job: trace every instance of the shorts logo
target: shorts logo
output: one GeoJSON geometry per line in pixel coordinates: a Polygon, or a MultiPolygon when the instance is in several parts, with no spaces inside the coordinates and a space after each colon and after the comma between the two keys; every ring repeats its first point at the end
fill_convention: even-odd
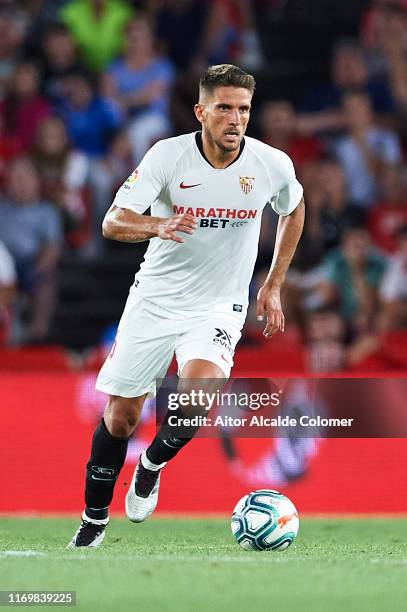
{"type": "Polygon", "coordinates": [[[217,328],[215,328],[216,335],[213,339],[213,343],[217,345],[221,346],[224,348],[231,354],[233,353],[232,345],[232,341],[231,337],[229,333],[223,329],[217,328]]]}
{"type": "Polygon", "coordinates": [[[231,343],[231,338],[229,334],[224,330],[219,328],[215,328],[216,333],[217,331],[215,338],[218,338],[228,342],[229,346],[231,343]]]}
{"type": "Polygon", "coordinates": [[[254,186],[255,177],[239,177],[239,180],[240,186],[242,190],[245,194],[249,194],[252,190],[254,186]]]}
{"type": "Polygon", "coordinates": [[[238,312],[242,312],[243,310],[243,308],[241,304],[233,304],[233,311],[238,312]]]}
{"type": "Polygon", "coordinates": [[[132,173],[126,180],[123,185],[123,189],[127,190],[125,191],[130,191],[133,187],[140,177],[140,172],[139,168],[136,168],[132,173]]]}

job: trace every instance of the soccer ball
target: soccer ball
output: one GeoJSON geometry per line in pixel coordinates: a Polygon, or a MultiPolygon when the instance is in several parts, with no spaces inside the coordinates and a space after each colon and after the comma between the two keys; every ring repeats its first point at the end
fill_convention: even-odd
{"type": "Polygon", "coordinates": [[[296,537],[299,529],[299,520],[297,510],[291,501],[285,495],[273,490],[263,489],[249,493],[239,500],[233,511],[231,522],[231,527],[233,535],[239,545],[246,550],[285,550],[290,546],[296,537]]]}

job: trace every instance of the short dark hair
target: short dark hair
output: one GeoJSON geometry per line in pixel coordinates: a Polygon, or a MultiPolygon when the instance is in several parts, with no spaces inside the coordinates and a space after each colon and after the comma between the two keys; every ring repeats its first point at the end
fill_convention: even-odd
{"type": "Polygon", "coordinates": [[[238,87],[248,89],[252,95],[255,89],[255,80],[253,76],[245,72],[238,67],[230,64],[220,64],[208,67],[208,68],[200,78],[199,87],[200,94],[203,92],[213,92],[215,88],[222,86],[231,87],[238,87]]]}

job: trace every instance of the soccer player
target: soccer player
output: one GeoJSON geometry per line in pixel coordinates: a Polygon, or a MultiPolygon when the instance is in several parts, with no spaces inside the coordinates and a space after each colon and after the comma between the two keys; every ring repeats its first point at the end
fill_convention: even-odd
{"type": "MultiPolygon", "coordinates": [[[[120,188],[103,222],[103,234],[106,238],[126,242],[150,241],[144,260],[132,286],[119,326],[115,343],[99,374],[96,387],[109,395],[103,418],[94,433],[86,473],[85,506],[81,523],[68,548],[99,546],[103,540],[115,484],[126,457],[128,441],[137,426],[145,397],[155,395],[157,379],[164,377],[175,351],[180,380],[229,378],[235,347],[241,335],[248,304],[248,291],[257,253],[262,210],[268,202],[280,216],[273,259],[268,276],[257,297],[257,313],[259,320],[267,316],[264,334],[269,339],[278,331],[284,331],[284,319],[280,298],[281,287],[302,231],[304,220],[303,190],[296,178],[292,162],[286,154],[250,137],[245,137],[255,85],[254,78],[234,65],[217,65],[207,69],[199,83],[199,101],[193,109],[203,131],[159,141],[150,149],[138,167],[120,188]],[[142,215],[151,206],[151,216],[142,215]]],[[[163,427],[140,457],[126,497],[126,514],[131,521],[141,522],[156,508],[161,470],[191,439],[171,437],[163,427]]]]}

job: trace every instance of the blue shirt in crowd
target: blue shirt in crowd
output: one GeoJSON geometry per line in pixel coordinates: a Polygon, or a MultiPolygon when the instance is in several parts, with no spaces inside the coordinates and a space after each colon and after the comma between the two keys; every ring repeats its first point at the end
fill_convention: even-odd
{"type": "Polygon", "coordinates": [[[113,104],[107,100],[97,96],[95,96],[86,108],[77,108],[66,102],[60,107],[59,112],[66,126],[71,141],[74,147],[82,151],[92,157],[99,157],[103,155],[107,152],[112,135],[122,124],[123,118],[119,109],[113,104]]]}
{"type": "Polygon", "coordinates": [[[136,93],[152,83],[159,81],[163,82],[166,86],[162,95],[153,100],[148,106],[142,107],[138,107],[130,111],[132,116],[140,115],[142,112],[149,111],[157,112],[164,115],[168,115],[169,95],[168,97],[169,89],[174,79],[174,69],[171,62],[165,58],[157,58],[147,66],[140,70],[131,70],[124,59],[120,58],[110,65],[108,72],[115,85],[119,95],[136,93]]]}
{"type": "Polygon", "coordinates": [[[46,202],[36,202],[25,205],[20,205],[8,200],[1,200],[0,205],[0,240],[5,244],[17,263],[28,260],[35,260],[44,246],[48,244],[61,242],[63,236],[61,219],[59,214],[53,206],[46,202]]]}

